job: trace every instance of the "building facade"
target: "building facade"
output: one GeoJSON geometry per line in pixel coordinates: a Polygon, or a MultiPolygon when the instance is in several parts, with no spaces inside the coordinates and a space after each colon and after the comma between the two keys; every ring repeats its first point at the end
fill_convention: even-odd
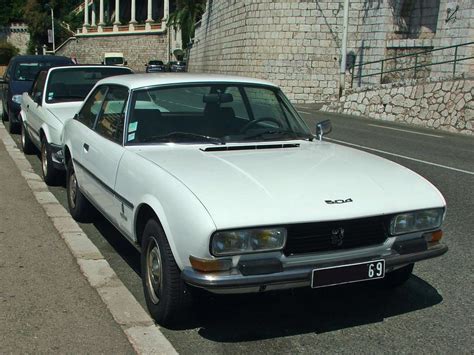
{"type": "Polygon", "coordinates": [[[167,62],[174,59],[173,52],[181,47],[180,34],[173,29],[169,29],[166,24],[170,13],[174,8],[174,2],[167,0],[85,0],[74,11],[78,14],[83,14],[83,25],[74,36],[69,39],[57,49],[56,54],[76,57],[79,63],[85,63],[94,64],[101,63],[106,52],[118,52],[123,53],[129,67],[137,71],[144,71],[146,63],[150,60],[160,60],[167,62]]]}

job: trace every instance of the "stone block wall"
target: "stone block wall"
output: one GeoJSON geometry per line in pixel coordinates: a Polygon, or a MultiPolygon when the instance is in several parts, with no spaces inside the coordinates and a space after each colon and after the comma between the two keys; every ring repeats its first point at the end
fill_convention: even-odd
{"type": "Polygon", "coordinates": [[[384,84],[380,88],[367,90],[361,89],[348,92],[337,101],[323,107],[322,110],[359,116],[364,116],[382,120],[395,121],[470,135],[474,135],[474,79],[469,79],[460,78],[455,80],[429,80],[423,83],[413,81],[402,86],[394,84],[384,84]]]}
{"type": "Polygon", "coordinates": [[[143,72],[145,69],[145,63],[153,59],[167,61],[167,33],[161,34],[122,35],[84,36],[72,38],[57,50],[57,55],[62,55],[70,57],[74,55],[80,64],[101,64],[105,52],[119,52],[123,53],[129,67],[138,72],[143,72]]]}
{"type": "MultiPolygon", "coordinates": [[[[255,77],[269,80],[281,86],[290,99],[297,103],[323,102],[334,99],[338,96],[340,52],[343,15],[343,0],[332,1],[328,0],[309,1],[267,0],[219,1],[207,0],[207,9],[196,32],[194,45],[191,51],[189,63],[189,72],[215,72],[255,77]]],[[[364,60],[375,60],[383,58],[385,52],[386,26],[392,26],[388,4],[359,0],[352,0],[350,11],[349,50],[353,50],[364,60]]]]}

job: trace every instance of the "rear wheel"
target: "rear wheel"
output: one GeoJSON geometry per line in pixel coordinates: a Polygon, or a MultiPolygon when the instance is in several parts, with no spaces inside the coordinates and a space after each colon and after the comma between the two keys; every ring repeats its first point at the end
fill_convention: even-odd
{"type": "Polygon", "coordinates": [[[17,122],[13,122],[13,115],[10,111],[8,115],[9,119],[9,130],[8,128],[9,133],[14,134],[19,133],[21,127],[19,123],[17,122]]]}
{"type": "Polygon", "coordinates": [[[148,309],[153,318],[160,324],[165,325],[176,323],[183,315],[191,300],[191,296],[188,291],[186,284],[182,281],[180,270],[176,263],[162,227],[155,219],[150,219],[146,225],[142,237],[141,267],[143,288],[148,309]]]}
{"type": "Polygon", "coordinates": [[[95,209],[87,199],[82,193],[79,188],[76,175],[73,164],[71,159],[70,159],[67,166],[67,178],[66,185],[68,205],[71,216],[78,222],[90,222],[94,214],[95,209]]]}
{"type": "Polygon", "coordinates": [[[59,171],[54,167],[52,159],[51,150],[49,145],[44,136],[41,141],[41,164],[43,179],[47,185],[54,185],[57,183],[59,175],[59,171]]]}
{"type": "Polygon", "coordinates": [[[396,270],[386,274],[384,279],[380,280],[381,284],[384,288],[395,288],[400,286],[404,284],[410,277],[414,268],[414,264],[413,263],[396,270]]]}
{"type": "Polygon", "coordinates": [[[32,142],[30,138],[26,128],[24,124],[22,124],[21,131],[21,145],[22,149],[25,154],[30,154],[34,153],[35,149],[35,147],[32,142]]]}

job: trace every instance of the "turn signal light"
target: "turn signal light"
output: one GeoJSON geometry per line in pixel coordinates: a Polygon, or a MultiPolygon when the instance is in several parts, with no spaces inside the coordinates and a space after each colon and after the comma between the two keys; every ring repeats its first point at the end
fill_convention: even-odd
{"type": "Polygon", "coordinates": [[[442,230],[437,230],[437,231],[426,233],[423,235],[426,241],[430,244],[434,244],[438,243],[441,239],[443,235],[443,234],[442,230]]]}
{"type": "Polygon", "coordinates": [[[191,265],[196,271],[206,272],[225,271],[230,269],[232,265],[232,259],[203,259],[192,256],[189,257],[191,265]]]}

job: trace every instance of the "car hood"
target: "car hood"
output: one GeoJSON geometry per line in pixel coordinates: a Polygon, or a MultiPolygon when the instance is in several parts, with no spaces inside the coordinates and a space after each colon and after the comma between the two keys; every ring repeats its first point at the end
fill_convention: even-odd
{"type": "Polygon", "coordinates": [[[74,116],[79,110],[82,105],[82,101],[62,103],[52,104],[48,105],[47,110],[53,114],[56,118],[64,124],[68,120],[74,117],[74,116]]]}
{"type": "Polygon", "coordinates": [[[19,95],[24,93],[30,91],[31,87],[32,87],[33,83],[32,81],[21,81],[11,80],[10,82],[10,86],[11,94],[14,95],[19,95]]]}
{"type": "Polygon", "coordinates": [[[250,150],[204,151],[197,146],[147,147],[138,149],[138,154],[166,170],[189,188],[207,209],[218,229],[250,226],[284,224],[315,221],[338,220],[444,206],[444,199],[437,189],[424,178],[406,168],[382,158],[344,146],[319,141],[315,142],[301,142],[299,147],[250,150]],[[328,201],[349,200],[344,203],[328,203],[328,201]]]}

